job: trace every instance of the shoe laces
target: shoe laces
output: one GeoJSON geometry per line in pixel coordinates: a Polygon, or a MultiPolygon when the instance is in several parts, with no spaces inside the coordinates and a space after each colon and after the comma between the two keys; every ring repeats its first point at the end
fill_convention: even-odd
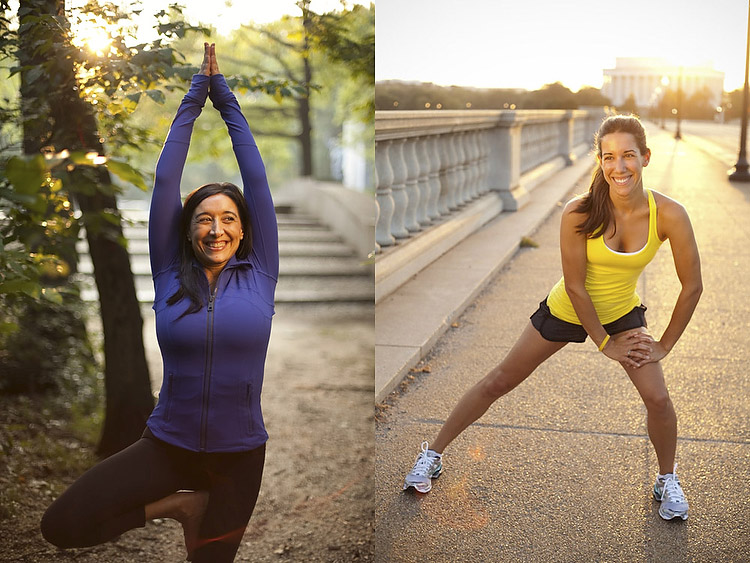
{"type": "Polygon", "coordinates": [[[677,465],[675,464],[672,474],[665,479],[664,484],[664,496],[668,497],[670,501],[681,503],[686,502],[683,490],[682,491],[676,471],[677,465]]]}
{"type": "Polygon", "coordinates": [[[434,462],[435,458],[428,453],[429,442],[425,441],[421,445],[421,451],[418,455],[412,473],[416,475],[423,476],[428,474],[434,462]]]}

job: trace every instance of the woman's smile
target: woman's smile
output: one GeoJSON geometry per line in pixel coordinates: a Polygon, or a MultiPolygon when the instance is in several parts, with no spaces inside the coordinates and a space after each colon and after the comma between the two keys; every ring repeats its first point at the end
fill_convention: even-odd
{"type": "Polygon", "coordinates": [[[196,208],[191,222],[190,233],[190,238],[194,253],[199,262],[206,268],[223,268],[236,252],[244,235],[236,205],[227,195],[217,194],[204,199],[196,208]]]}

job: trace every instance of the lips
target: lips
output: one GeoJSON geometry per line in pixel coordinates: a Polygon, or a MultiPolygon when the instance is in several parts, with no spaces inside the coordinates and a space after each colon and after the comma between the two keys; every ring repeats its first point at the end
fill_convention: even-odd
{"type": "Polygon", "coordinates": [[[621,186],[625,185],[630,181],[631,177],[632,176],[628,176],[623,178],[619,178],[611,177],[611,178],[615,183],[616,184],[621,186]]]}
{"type": "Polygon", "coordinates": [[[227,241],[217,241],[219,242],[215,242],[205,243],[205,247],[210,250],[213,251],[220,251],[225,249],[227,245],[227,241]]]}

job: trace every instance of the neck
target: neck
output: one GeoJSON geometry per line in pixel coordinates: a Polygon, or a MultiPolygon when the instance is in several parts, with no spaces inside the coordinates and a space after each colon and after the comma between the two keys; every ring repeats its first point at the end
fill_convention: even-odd
{"type": "Polygon", "coordinates": [[[629,193],[628,195],[624,196],[617,194],[615,190],[610,189],[610,198],[614,206],[618,211],[627,212],[631,212],[642,205],[647,201],[647,195],[641,183],[639,187],[629,193]]]}
{"type": "Polygon", "coordinates": [[[210,290],[213,291],[215,287],[218,278],[224,267],[222,264],[222,266],[208,267],[204,267],[204,271],[206,275],[209,285],[210,290]]]}

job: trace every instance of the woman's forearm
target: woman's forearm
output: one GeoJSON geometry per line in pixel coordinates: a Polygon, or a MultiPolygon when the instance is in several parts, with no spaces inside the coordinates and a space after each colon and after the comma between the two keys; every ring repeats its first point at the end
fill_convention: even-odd
{"type": "Polygon", "coordinates": [[[598,347],[606,337],[607,333],[599,319],[592,301],[587,291],[583,289],[577,291],[568,289],[566,285],[566,291],[570,299],[577,316],[583,327],[598,347]]]}
{"type": "Polygon", "coordinates": [[[661,338],[660,343],[668,353],[674,346],[681,336],[688,324],[699,301],[702,291],[702,284],[695,284],[688,287],[683,286],[674,307],[670,321],[661,338]]]}

